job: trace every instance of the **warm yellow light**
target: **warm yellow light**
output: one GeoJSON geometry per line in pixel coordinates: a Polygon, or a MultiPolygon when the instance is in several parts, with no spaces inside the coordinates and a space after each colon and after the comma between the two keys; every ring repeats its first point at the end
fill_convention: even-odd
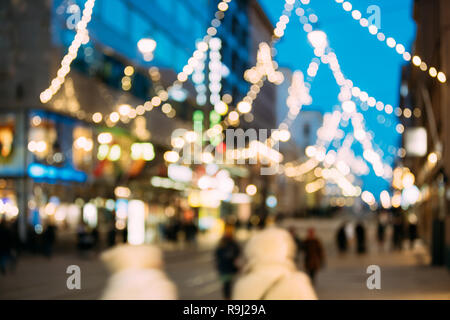
{"type": "Polygon", "coordinates": [[[424,62],[422,62],[419,67],[421,67],[419,68],[423,71],[426,71],[428,67],[426,63],[424,62]]]}
{"type": "Polygon", "coordinates": [[[229,113],[228,117],[231,122],[235,122],[239,120],[239,114],[235,111],[233,111],[229,113]]]}
{"type": "Polygon", "coordinates": [[[124,73],[127,76],[132,76],[134,73],[134,67],[132,66],[127,66],[126,68],[125,66],[124,73]]]}
{"type": "Polygon", "coordinates": [[[414,56],[412,60],[413,64],[416,66],[420,66],[422,62],[421,58],[418,56],[414,56]]]}
{"type": "Polygon", "coordinates": [[[102,117],[103,118],[101,113],[99,112],[97,112],[93,114],[92,117],[93,122],[98,123],[100,123],[102,121],[102,117]]]}
{"type": "Polygon", "coordinates": [[[432,67],[429,69],[429,73],[431,77],[436,77],[438,73],[436,69],[437,68],[432,67]]]}
{"type": "Polygon", "coordinates": [[[179,160],[179,156],[177,152],[173,151],[168,151],[164,153],[164,158],[167,162],[174,163],[178,161],[179,160]]]}
{"type": "Polygon", "coordinates": [[[313,146],[308,146],[305,150],[305,154],[309,157],[314,157],[316,155],[317,151],[315,147],[313,146]]]}
{"type": "Polygon", "coordinates": [[[252,108],[252,105],[249,103],[245,101],[242,101],[238,103],[237,108],[239,112],[244,114],[250,112],[252,108]]]}
{"type": "Polygon", "coordinates": [[[217,113],[221,115],[225,115],[228,111],[228,106],[225,102],[221,101],[219,101],[219,102],[215,104],[214,109],[217,113]]]}
{"type": "Polygon", "coordinates": [[[446,76],[443,72],[439,72],[437,76],[438,79],[441,83],[445,83],[447,79],[446,80],[446,76]]]}
{"type": "Polygon", "coordinates": [[[108,160],[113,161],[118,161],[120,159],[121,155],[121,149],[119,145],[115,144],[111,147],[108,157],[108,160]]]}
{"type": "Polygon", "coordinates": [[[114,123],[118,122],[120,118],[119,113],[117,112],[112,112],[109,117],[110,121],[114,123]]]}
{"type": "Polygon", "coordinates": [[[226,11],[228,8],[228,4],[225,2],[220,2],[218,5],[218,9],[221,11],[226,11]]]}
{"type": "Polygon", "coordinates": [[[188,143],[192,143],[196,141],[198,136],[196,132],[192,131],[189,131],[185,133],[185,138],[188,143]]]}
{"type": "Polygon", "coordinates": [[[112,137],[111,133],[105,132],[103,132],[98,135],[97,139],[100,144],[108,144],[112,142],[113,137],[112,137]]]}
{"type": "Polygon", "coordinates": [[[151,104],[156,107],[160,105],[161,103],[161,99],[158,97],[156,96],[151,99],[151,104]]]}
{"type": "Polygon", "coordinates": [[[402,184],[403,188],[408,188],[413,186],[415,181],[415,177],[414,174],[408,171],[404,173],[402,179],[402,184]]]}
{"type": "Polygon", "coordinates": [[[257,192],[257,187],[253,184],[249,184],[246,188],[246,193],[250,196],[254,196],[257,192]]]}
{"type": "Polygon", "coordinates": [[[394,194],[391,200],[392,207],[396,208],[400,207],[402,198],[400,193],[395,193],[397,194],[394,194]]]}
{"type": "Polygon", "coordinates": [[[123,116],[128,116],[131,110],[131,106],[127,104],[123,104],[119,106],[118,110],[120,115],[123,116]]]}
{"type": "Polygon", "coordinates": [[[279,138],[282,142],[286,142],[290,140],[291,136],[290,132],[288,131],[290,130],[284,129],[279,132],[279,138]]]}
{"type": "Polygon", "coordinates": [[[119,186],[115,188],[114,191],[115,196],[119,198],[129,198],[131,194],[131,192],[129,188],[127,187],[119,186]]]}
{"type": "Polygon", "coordinates": [[[162,107],[161,109],[163,113],[167,114],[172,110],[172,106],[168,103],[165,103],[162,107]]]}
{"type": "Polygon", "coordinates": [[[429,154],[428,157],[428,162],[432,164],[436,164],[438,160],[438,156],[437,153],[433,152],[429,154]]]}

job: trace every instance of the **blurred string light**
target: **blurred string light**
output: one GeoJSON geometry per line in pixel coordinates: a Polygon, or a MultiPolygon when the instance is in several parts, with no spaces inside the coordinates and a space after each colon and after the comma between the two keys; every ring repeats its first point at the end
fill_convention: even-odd
{"type": "MultiPolygon", "coordinates": [[[[328,64],[332,72],[336,82],[341,89],[339,96],[339,100],[342,101],[342,108],[345,114],[346,114],[351,118],[353,126],[355,138],[360,142],[363,147],[364,152],[363,153],[364,159],[371,163],[376,175],[389,180],[392,170],[392,168],[388,165],[383,163],[379,154],[374,151],[372,141],[371,141],[373,137],[365,130],[363,122],[364,117],[361,113],[357,112],[355,103],[351,100],[352,94],[353,82],[345,77],[342,71],[336,54],[334,53],[326,40],[326,33],[322,31],[313,31],[313,29],[304,29],[308,35],[308,39],[317,38],[316,41],[311,41],[315,49],[313,52],[327,64],[328,64]],[[326,48],[331,51],[327,54],[324,53],[326,48]],[[316,33],[314,37],[310,35],[316,33]]],[[[308,18],[300,20],[303,24],[307,24],[308,18]]],[[[301,16],[304,11],[297,10],[296,13],[301,16]]]]}
{"type": "Polygon", "coordinates": [[[50,101],[54,95],[58,92],[64,82],[67,75],[70,71],[70,67],[72,62],[76,59],[79,49],[82,44],[86,44],[89,40],[89,36],[87,28],[88,24],[91,20],[93,8],[95,4],[95,0],[87,0],[85,4],[81,20],[80,20],[76,26],[76,34],[74,39],[69,47],[68,52],[64,57],[61,62],[61,67],[57,70],[57,75],[51,82],[50,86],[40,94],[40,100],[42,103],[46,103],[50,101]]]}
{"type": "Polygon", "coordinates": [[[343,10],[347,12],[351,12],[352,16],[363,28],[367,28],[370,34],[376,36],[378,40],[385,43],[388,47],[395,49],[398,54],[402,56],[404,60],[409,62],[412,60],[413,65],[419,68],[424,72],[428,70],[429,76],[433,78],[437,78],[439,82],[444,83],[447,81],[445,72],[439,71],[434,67],[428,68],[427,63],[423,61],[421,57],[417,56],[412,57],[410,52],[406,51],[405,46],[397,41],[392,37],[386,37],[386,35],[378,30],[378,28],[374,25],[369,25],[369,21],[365,18],[362,18],[361,12],[357,10],[352,10],[353,6],[350,1],[339,0],[335,0],[335,2],[342,5],[343,10]]]}
{"type": "Polygon", "coordinates": [[[271,42],[270,45],[264,42],[260,42],[257,54],[257,62],[255,66],[245,71],[244,75],[244,79],[251,83],[250,89],[242,100],[237,105],[237,110],[230,111],[230,115],[233,111],[232,118],[238,118],[236,119],[230,119],[230,116],[226,119],[229,125],[239,125],[239,118],[242,114],[251,116],[246,116],[247,121],[251,122],[253,118],[250,113],[252,109],[253,101],[256,99],[262,88],[266,79],[275,84],[280,84],[284,81],[284,77],[282,73],[277,71],[278,65],[273,59],[276,54],[274,46],[284,35],[284,31],[290,21],[291,12],[294,8],[295,0],[285,0],[283,11],[279,18],[273,31],[271,42]]]}
{"type": "Polygon", "coordinates": [[[271,138],[275,141],[279,140],[285,142],[289,140],[290,136],[289,128],[296,119],[304,105],[311,105],[312,99],[310,93],[311,84],[315,77],[321,61],[315,57],[309,64],[308,73],[309,77],[307,83],[305,83],[303,73],[300,71],[295,71],[292,76],[291,85],[288,90],[289,95],[286,100],[286,104],[289,110],[284,120],[279,124],[279,130],[273,132],[271,138]]]}
{"type": "MultiPolygon", "coordinates": [[[[347,79],[347,85],[351,91],[351,95],[361,101],[363,108],[365,104],[370,107],[375,107],[379,112],[383,111],[388,115],[393,113],[397,116],[407,119],[413,117],[420,118],[422,114],[421,108],[416,108],[412,109],[407,107],[398,107],[394,108],[393,106],[375,98],[355,85],[351,79],[347,79]]],[[[306,16],[304,8],[297,8],[296,13],[300,18],[300,22],[304,25],[303,29],[308,33],[308,39],[313,42],[313,47],[315,44],[315,54],[322,57],[326,62],[330,64],[330,67],[335,68],[340,65],[337,63],[332,64],[336,57],[334,52],[329,53],[329,60],[326,55],[322,55],[323,51],[325,51],[321,47],[325,44],[327,44],[326,39],[326,34],[321,31],[313,31],[311,16],[306,16]],[[321,48],[320,50],[316,48],[321,48]]],[[[337,76],[342,84],[345,80],[342,73],[338,72],[337,76]]],[[[401,127],[397,127],[395,131],[402,133],[401,127]]],[[[315,18],[313,19],[317,19],[316,15],[312,14],[315,18]]],[[[360,12],[359,15],[355,13],[356,17],[360,16],[360,12]]],[[[301,2],[305,4],[307,3],[301,2]]]]}
{"type": "MultiPolygon", "coordinates": [[[[181,72],[178,73],[175,81],[165,90],[160,85],[156,96],[152,97],[142,105],[139,105],[131,110],[131,115],[135,114],[140,115],[152,110],[168,100],[169,92],[174,89],[181,90],[182,85],[194,71],[194,66],[198,65],[198,58],[209,49],[208,43],[213,36],[217,34],[217,28],[221,25],[221,21],[224,17],[232,0],[224,0],[218,3],[217,10],[208,28],[205,36],[196,44],[196,49],[181,72]]],[[[48,103],[58,91],[64,82],[66,76],[70,71],[70,65],[77,56],[78,48],[89,41],[87,26],[91,19],[93,8],[96,0],[87,0],[81,21],[77,25],[77,33],[70,47],[68,53],[63,59],[61,64],[62,66],[58,71],[56,78],[52,80],[50,87],[41,93],[40,98],[43,103],[48,103]]],[[[103,116],[101,113],[97,112],[91,116],[91,120],[95,123],[99,123],[103,121],[109,121],[112,126],[120,120],[125,122],[129,122],[129,117],[117,118],[117,112],[114,112],[107,116],[103,116]]],[[[131,77],[131,69],[128,67],[124,69],[124,76],[122,80],[122,88],[127,92],[131,87],[131,77]]],[[[158,68],[152,67],[149,72],[153,72],[152,80],[155,78],[161,79],[158,68]]],[[[173,118],[176,114],[175,109],[171,108],[170,112],[165,113],[169,118],[173,118]]],[[[140,42],[140,47],[146,46],[145,50],[150,45],[156,48],[156,43],[146,43],[140,42]]]]}
{"type": "MultiPolygon", "coordinates": [[[[277,70],[278,66],[276,62],[271,58],[276,54],[273,46],[285,33],[278,30],[285,30],[290,14],[294,7],[295,0],[286,0],[283,12],[278,21],[277,26],[272,37],[272,41],[270,45],[264,42],[260,43],[259,49],[257,55],[257,62],[256,66],[246,71],[246,75],[244,75],[252,85],[244,98],[236,104],[236,110],[231,109],[228,104],[231,102],[231,97],[225,99],[226,95],[220,100],[213,99],[215,103],[213,108],[220,116],[226,116],[225,121],[215,126],[221,132],[229,126],[239,126],[239,119],[241,114],[250,114],[253,102],[257,97],[266,79],[274,83],[279,84],[283,82],[284,78],[283,74],[277,70]]],[[[258,149],[262,156],[277,162],[281,161],[279,155],[273,156],[276,150],[267,145],[261,146],[254,145],[245,153],[259,153],[252,149],[258,149]]],[[[193,56],[197,58],[203,58],[199,52],[207,52],[210,46],[209,41],[218,32],[208,28],[208,35],[203,38],[203,40],[197,43],[197,49],[193,56]]],[[[194,72],[195,66],[192,69],[188,68],[185,73],[178,73],[178,79],[171,86],[181,86],[187,79],[191,72],[194,72]]],[[[216,18],[223,18],[223,14],[216,13],[216,18]]],[[[180,150],[174,151],[179,156],[180,150]]],[[[220,23],[215,23],[215,25],[220,25],[220,23]]],[[[185,138],[185,142],[192,143],[186,140],[185,138]]],[[[221,9],[225,9],[224,5],[221,9]]],[[[287,132],[288,136],[291,133],[287,132]]],[[[174,146],[173,148],[180,149],[174,146]]],[[[286,138],[286,132],[284,134],[286,138]]]]}
{"type": "MultiPolygon", "coordinates": [[[[324,163],[329,166],[333,164],[336,160],[336,155],[326,152],[327,147],[323,144],[329,144],[334,138],[338,129],[342,116],[352,119],[354,130],[353,136],[363,145],[365,160],[372,164],[373,169],[377,175],[387,179],[392,172],[392,168],[382,163],[381,157],[373,149],[370,135],[365,131],[363,123],[363,116],[356,109],[355,103],[351,101],[352,95],[350,90],[353,86],[352,82],[344,77],[339,65],[336,55],[332,51],[325,55],[326,50],[330,51],[326,35],[323,31],[314,31],[308,20],[304,15],[305,11],[301,8],[298,8],[295,13],[300,16],[300,21],[304,25],[304,29],[308,36],[308,39],[314,48],[314,54],[330,67],[337,83],[342,88],[338,98],[342,103],[343,115],[339,112],[334,112],[335,120],[334,125],[329,125],[329,122],[324,119],[324,124],[318,133],[318,141],[317,146],[311,146],[306,149],[306,154],[312,158],[298,167],[288,166],[285,169],[285,174],[292,177],[301,174],[301,175],[311,171],[320,163],[324,163]]],[[[375,197],[370,192],[366,191],[361,193],[361,189],[357,189],[347,180],[353,188],[351,188],[341,180],[334,179],[345,195],[361,195],[363,201],[372,207],[376,204],[375,197]]],[[[326,169],[333,170],[334,175],[329,175],[329,171],[325,171],[332,180],[336,173],[340,173],[345,178],[343,171],[348,174],[349,173],[348,166],[344,161],[340,162],[340,170],[336,168],[326,169]]]]}
{"type": "MultiPolygon", "coordinates": [[[[211,20],[210,26],[208,28],[206,34],[202,39],[196,43],[196,49],[188,60],[187,64],[182,69],[177,75],[176,80],[165,90],[161,87],[156,96],[153,97],[144,103],[142,107],[138,106],[138,107],[143,113],[148,112],[159,106],[168,100],[169,96],[168,92],[180,92],[183,85],[194,72],[206,57],[206,53],[210,47],[210,42],[217,33],[217,28],[221,25],[221,21],[229,7],[229,3],[233,0],[225,0],[218,3],[218,9],[215,14],[215,18],[211,20]]],[[[171,118],[175,116],[175,109],[170,108],[166,105],[165,109],[169,111],[164,113],[171,118]]],[[[154,77],[159,80],[161,77],[159,70],[154,68],[153,71],[154,77]]],[[[216,82],[214,87],[218,87],[216,82]]]]}

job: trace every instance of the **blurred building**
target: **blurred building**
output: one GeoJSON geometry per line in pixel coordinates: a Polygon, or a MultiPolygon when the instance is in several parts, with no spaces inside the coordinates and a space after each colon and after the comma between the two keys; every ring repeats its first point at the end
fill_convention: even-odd
{"type": "Polygon", "coordinates": [[[404,69],[401,93],[401,100],[402,110],[398,114],[405,129],[404,138],[405,154],[402,164],[416,174],[416,185],[420,188],[421,200],[411,211],[418,216],[419,233],[429,246],[432,256],[432,264],[441,265],[445,264],[450,267],[450,192],[448,178],[450,174],[450,116],[448,108],[450,101],[450,92],[447,83],[441,83],[433,73],[431,66],[448,74],[450,62],[450,35],[448,31],[450,24],[448,17],[450,13],[450,2],[443,0],[415,0],[414,17],[417,24],[417,35],[413,51],[414,55],[421,58],[412,61],[418,66],[411,65],[404,69]],[[420,61],[426,61],[427,65],[420,61]]]}
{"type": "MultiPolygon", "coordinates": [[[[209,61],[219,55],[206,55],[195,81],[188,80],[183,88],[175,87],[166,91],[183,69],[217,13],[217,0],[200,0],[193,2],[177,0],[142,1],[136,0],[96,0],[88,28],[89,36],[82,44],[59,91],[46,104],[40,101],[41,94],[53,81],[76,34],[76,25],[83,12],[85,0],[24,0],[0,2],[1,21],[0,88],[2,99],[0,103],[0,185],[1,213],[12,219],[18,218],[21,239],[25,240],[27,232],[40,234],[48,223],[55,223],[62,228],[74,232],[81,218],[90,227],[99,226],[106,230],[115,224],[117,228],[125,228],[124,221],[117,222],[117,216],[128,217],[123,203],[132,203],[137,209],[145,201],[146,224],[155,227],[145,235],[154,238],[159,221],[181,214],[192,219],[192,206],[188,203],[187,184],[170,178],[164,153],[172,148],[171,133],[177,128],[193,129],[193,121],[202,121],[202,128],[210,125],[214,102],[213,95],[223,97],[228,94],[232,103],[238,102],[247,92],[249,85],[242,79],[243,72],[255,62],[256,52],[253,45],[261,38],[270,41],[272,27],[257,1],[238,0],[231,2],[215,37],[220,59],[220,83],[213,86],[209,61]],[[136,45],[143,39],[154,39],[156,47],[152,57],[145,56],[136,45]],[[146,101],[156,95],[158,101],[146,101]]],[[[267,104],[255,116],[255,125],[262,127],[272,120],[265,112],[274,105],[262,99],[255,104],[267,104]]],[[[194,174],[204,174],[205,166],[199,166],[194,174]]],[[[269,92],[265,98],[274,99],[274,94],[269,92]]],[[[270,85],[263,92],[270,91],[270,85]]]]}
{"type": "MultiPolygon", "coordinates": [[[[280,150],[284,156],[286,163],[298,163],[306,161],[305,149],[309,146],[316,144],[317,138],[317,131],[322,125],[323,116],[320,112],[305,110],[309,106],[304,106],[289,128],[291,135],[291,139],[287,142],[281,143],[280,150]]],[[[305,189],[306,184],[316,179],[312,171],[300,178],[289,178],[284,175],[278,176],[278,188],[277,192],[279,199],[279,208],[280,212],[287,214],[305,215],[309,209],[319,208],[321,198],[321,191],[311,193],[307,193],[305,189]]],[[[276,110],[277,126],[287,119],[289,110],[287,104],[287,100],[289,96],[289,89],[292,84],[293,71],[287,68],[279,68],[284,76],[284,82],[280,85],[276,87],[276,110]]]]}

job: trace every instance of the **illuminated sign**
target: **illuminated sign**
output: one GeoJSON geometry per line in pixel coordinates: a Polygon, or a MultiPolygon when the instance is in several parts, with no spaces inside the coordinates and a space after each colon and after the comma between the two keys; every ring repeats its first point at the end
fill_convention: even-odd
{"type": "Polygon", "coordinates": [[[65,181],[85,182],[87,179],[87,174],[81,171],[75,170],[76,169],[66,167],[62,168],[33,163],[28,166],[28,174],[31,178],[38,179],[60,180],[65,181]]]}

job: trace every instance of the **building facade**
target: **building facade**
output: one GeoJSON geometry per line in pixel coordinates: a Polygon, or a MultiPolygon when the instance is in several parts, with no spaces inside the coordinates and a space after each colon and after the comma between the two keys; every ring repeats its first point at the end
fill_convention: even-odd
{"type": "MultiPolygon", "coordinates": [[[[450,267],[450,219],[449,210],[450,192],[448,178],[450,174],[450,115],[448,109],[450,102],[450,93],[447,81],[443,84],[435,78],[429,76],[428,68],[434,67],[448,74],[450,62],[450,35],[448,31],[449,26],[450,2],[440,0],[415,0],[414,17],[417,24],[417,35],[414,47],[414,54],[429,64],[420,66],[425,72],[413,66],[404,70],[403,75],[402,98],[403,113],[401,117],[405,128],[422,129],[426,130],[426,135],[423,152],[411,154],[406,147],[406,156],[403,160],[403,164],[411,169],[416,175],[416,184],[420,188],[422,199],[415,209],[419,219],[419,233],[429,246],[433,265],[441,265],[445,264],[450,267]]],[[[405,140],[405,146],[409,142],[405,140]]]]}
{"type": "MultiPolygon", "coordinates": [[[[76,24],[82,15],[85,0],[26,1],[3,1],[1,5],[1,53],[0,84],[2,100],[0,104],[1,155],[0,162],[0,185],[1,213],[18,220],[20,237],[24,242],[29,234],[41,234],[47,223],[55,223],[60,227],[75,231],[80,218],[89,226],[103,225],[105,230],[111,227],[111,223],[120,229],[124,228],[123,221],[117,223],[117,215],[127,215],[121,204],[127,199],[145,201],[146,211],[158,212],[145,223],[154,224],[164,218],[171,217],[184,207],[187,216],[192,216],[185,194],[186,186],[168,178],[168,164],[163,154],[172,148],[171,133],[178,128],[192,130],[194,120],[201,113],[204,126],[208,126],[214,102],[210,98],[213,88],[209,70],[211,55],[205,57],[202,80],[196,82],[189,80],[179,92],[165,92],[186,64],[217,13],[217,0],[202,0],[191,2],[176,0],[142,1],[134,0],[96,0],[89,26],[89,39],[81,45],[61,89],[45,104],[38,99],[57,74],[61,62],[76,34],[76,24]],[[156,43],[153,59],[147,59],[137,47],[139,40],[151,37],[156,43]],[[146,101],[157,95],[159,101],[146,101]]],[[[242,74],[255,60],[256,54],[251,48],[252,38],[261,26],[252,20],[250,14],[255,6],[260,7],[255,1],[232,1],[216,36],[220,44],[221,82],[214,90],[222,97],[227,94],[237,103],[247,92],[249,85],[242,78],[242,74]]],[[[268,21],[263,12],[258,10],[258,19],[268,21]]],[[[261,32],[270,36],[270,26],[266,25],[261,32]]]]}

